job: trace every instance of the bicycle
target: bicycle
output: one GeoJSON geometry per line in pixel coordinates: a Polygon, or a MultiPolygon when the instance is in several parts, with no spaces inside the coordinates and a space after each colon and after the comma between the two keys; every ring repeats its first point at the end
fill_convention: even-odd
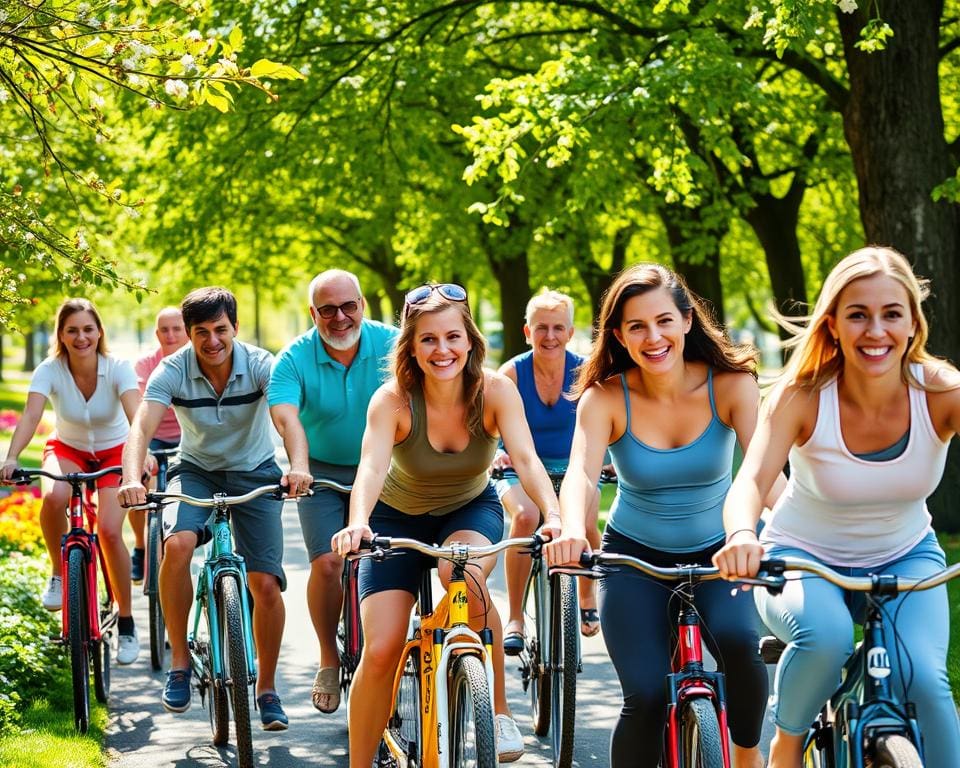
{"type": "MultiPolygon", "coordinates": [[[[146,547],[143,591],[148,600],[148,608],[151,666],[154,671],[161,671],[164,666],[166,646],[165,625],[159,594],[159,569],[162,556],[162,505],[152,504],[147,508],[146,525],[146,547]]],[[[156,490],[161,493],[166,490],[170,457],[179,454],[179,448],[151,450],[157,461],[156,490]]]]}
{"type": "MultiPolygon", "coordinates": [[[[550,567],[550,572],[600,577],[617,567],[627,566],[660,580],[676,582],[672,592],[679,597],[680,605],[677,622],[676,646],[672,655],[672,669],[666,676],[667,700],[667,714],[661,762],[662,768],[731,768],[725,694],[725,680],[722,672],[706,670],[703,663],[703,650],[700,618],[695,606],[693,590],[697,582],[722,578],[716,568],[696,565],[680,565],[670,568],[658,567],[638,558],[609,552],[586,552],[581,555],[580,567],[550,567]]],[[[741,583],[777,588],[778,579],[769,577],[739,579],[741,583]]]]}
{"type": "MultiPolygon", "coordinates": [[[[960,562],[928,578],[918,579],[899,578],[891,574],[874,574],[862,577],[845,576],[817,562],[796,558],[764,560],[760,569],[778,582],[772,589],[781,589],[787,580],[785,573],[793,571],[811,573],[845,590],[869,593],[866,612],[862,621],[863,637],[843,666],[840,685],[825,704],[810,728],[803,745],[803,766],[809,768],[923,768],[923,745],[914,705],[906,700],[900,701],[889,682],[892,671],[889,652],[883,643],[884,604],[904,591],[919,591],[934,588],[960,575],[960,562]]],[[[785,645],[774,637],[761,638],[761,654],[768,663],[776,662],[785,645]]]]}
{"type": "Polygon", "coordinates": [[[110,680],[110,640],[118,619],[118,611],[114,604],[114,594],[96,531],[96,505],[93,498],[96,480],[108,474],[121,474],[121,467],[109,467],[90,473],[77,472],[58,475],[39,469],[17,468],[10,478],[19,485],[25,485],[40,477],[68,483],[71,487],[71,496],[66,510],[69,520],[69,530],[61,540],[62,606],[62,630],[58,642],[68,647],[70,652],[74,708],[74,728],[82,735],[88,731],[90,716],[89,683],[92,669],[96,701],[106,704],[109,698],[110,680]]]}
{"type": "Polygon", "coordinates": [[[254,765],[250,721],[249,690],[256,683],[257,673],[252,637],[251,612],[248,597],[246,567],[242,556],[234,552],[230,524],[230,507],[270,493],[284,499],[285,487],[267,484],[237,497],[216,492],[211,498],[197,498],[180,493],[154,492],[147,494],[147,503],[159,505],[176,501],[214,510],[210,540],[206,545],[205,558],[197,583],[192,630],[188,635],[193,677],[202,703],[208,710],[214,745],[223,746],[229,741],[230,709],[233,714],[238,762],[240,768],[250,768],[254,765]]]}
{"type": "MultiPolygon", "coordinates": [[[[524,634],[524,647],[519,656],[522,688],[529,692],[534,733],[541,738],[550,734],[554,768],[568,768],[572,765],[574,749],[576,701],[576,676],[583,670],[578,625],[579,600],[575,577],[564,573],[549,574],[543,559],[542,546],[547,540],[535,534],[535,541],[530,547],[531,569],[525,584],[522,605],[527,606],[532,597],[532,615],[524,611],[532,626],[524,634]]],[[[565,472],[548,472],[555,491],[558,495],[565,472]]],[[[604,471],[600,478],[600,483],[616,483],[616,476],[604,471]]],[[[504,478],[504,469],[493,469],[490,476],[495,480],[504,478]]]]}
{"type": "Polygon", "coordinates": [[[450,561],[454,567],[445,596],[434,607],[430,571],[425,572],[421,582],[416,609],[411,619],[406,643],[395,673],[392,696],[393,708],[380,745],[377,764],[381,768],[461,768],[469,765],[478,768],[497,768],[498,759],[495,736],[493,695],[492,630],[485,626],[478,633],[470,629],[465,571],[469,560],[493,556],[511,547],[533,547],[532,537],[505,540],[493,545],[477,546],[454,542],[440,548],[412,539],[377,536],[363,545],[367,550],[347,556],[353,562],[369,557],[381,561],[398,550],[406,549],[450,561]]]}

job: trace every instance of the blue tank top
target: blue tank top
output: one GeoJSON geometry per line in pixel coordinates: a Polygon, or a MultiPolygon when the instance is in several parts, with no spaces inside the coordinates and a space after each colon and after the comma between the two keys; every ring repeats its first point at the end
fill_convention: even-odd
{"type": "Polygon", "coordinates": [[[564,375],[560,399],[555,404],[547,405],[540,398],[535,385],[532,350],[512,359],[516,373],[518,389],[523,402],[526,419],[533,437],[536,453],[541,459],[562,460],[567,461],[569,457],[575,424],[577,403],[564,396],[571,390],[573,383],[573,371],[583,362],[583,358],[569,351],[565,351],[564,375]]]}
{"type": "Polygon", "coordinates": [[[630,431],[631,418],[630,397],[625,375],[620,375],[626,404],[627,430],[609,449],[618,477],[618,490],[610,511],[608,525],[618,532],[648,547],[669,552],[692,552],[704,549],[723,540],[722,506],[731,483],[732,467],[736,436],[734,431],[718,418],[714,397],[712,370],[708,370],[708,391],[712,418],[700,436],[686,445],[671,449],[655,449],[638,440],[630,431]]]}

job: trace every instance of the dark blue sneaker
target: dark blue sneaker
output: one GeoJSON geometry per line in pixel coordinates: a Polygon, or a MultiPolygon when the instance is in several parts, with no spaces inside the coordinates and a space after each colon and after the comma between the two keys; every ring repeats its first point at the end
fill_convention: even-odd
{"type": "Polygon", "coordinates": [[[142,583],[144,576],[144,561],[145,553],[143,548],[134,548],[131,555],[131,580],[134,584],[138,584],[142,583]]]}
{"type": "Polygon", "coordinates": [[[191,701],[191,690],[190,685],[191,669],[171,669],[168,673],[162,696],[162,704],[167,711],[181,713],[189,709],[191,701]]]}
{"type": "Polygon", "coordinates": [[[262,694],[255,700],[260,711],[261,722],[264,730],[273,731],[286,730],[288,727],[288,718],[282,707],[280,697],[275,693],[270,692],[262,694]]]}

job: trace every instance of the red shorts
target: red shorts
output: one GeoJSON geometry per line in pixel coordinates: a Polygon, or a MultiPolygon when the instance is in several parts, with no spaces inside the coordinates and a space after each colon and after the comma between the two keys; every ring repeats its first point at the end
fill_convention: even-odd
{"type": "MultiPolygon", "coordinates": [[[[50,438],[46,443],[42,454],[44,464],[51,455],[72,462],[78,466],[81,472],[94,472],[109,467],[121,465],[121,460],[124,443],[119,444],[110,448],[95,452],[84,451],[73,447],[54,438],[50,438]]],[[[121,476],[117,474],[107,474],[95,481],[98,489],[119,487],[121,476]]]]}

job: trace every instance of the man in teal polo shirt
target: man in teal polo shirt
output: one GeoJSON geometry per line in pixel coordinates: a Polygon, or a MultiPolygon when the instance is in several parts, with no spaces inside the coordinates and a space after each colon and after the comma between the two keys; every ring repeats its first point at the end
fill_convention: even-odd
{"type": "MultiPolygon", "coordinates": [[[[363,317],[366,304],[356,275],[335,268],[318,274],[311,282],[308,291],[309,310],[315,326],[297,338],[279,353],[273,367],[268,394],[271,415],[291,460],[291,471],[351,484],[355,477],[366,420],[367,405],[373,393],[388,376],[386,359],[393,347],[397,329],[363,317]]],[[[340,700],[336,630],[342,602],[341,575],[343,560],[329,549],[332,535],[344,526],[350,497],[324,488],[311,496],[298,499],[299,520],[312,566],[307,587],[307,603],[320,646],[320,661],[312,692],[313,705],[322,712],[331,713],[337,710],[340,700]]]]}

